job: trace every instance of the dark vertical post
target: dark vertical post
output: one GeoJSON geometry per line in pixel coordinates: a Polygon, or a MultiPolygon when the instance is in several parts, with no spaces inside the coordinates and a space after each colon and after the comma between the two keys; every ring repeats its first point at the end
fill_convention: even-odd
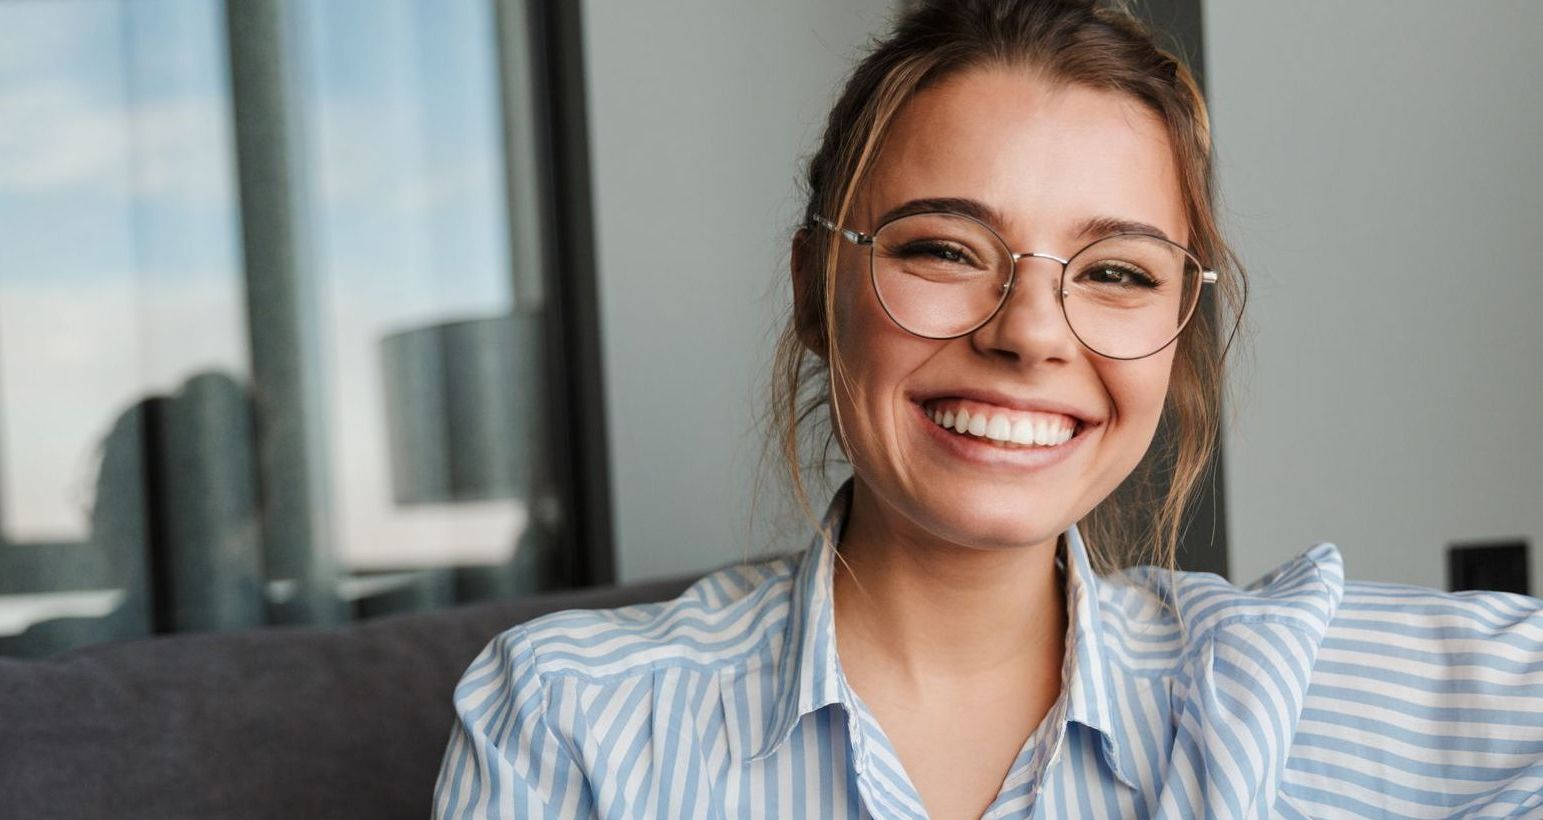
{"type": "Polygon", "coordinates": [[[539,491],[531,499],[534,520],[552,529],[557,543],[545,571],[552,587],[613,584],[615,576],[596,270],[592,225],[580,4],[561,0],[494,0],[497,24],[511,242],[517,311],[538,304],[544,313],[546,385],[545,448],[537,459],[551,475],[537,485],[554,487],[557,505],[549,504],[539,491]]]}
{"type": "Polygon", "coordinates": [[[576,508],[569,489],[559,485],[554,459],[567,456],[556,425],[566,401],[559,389],[567,375],[551,363],[555,352],[549,339],[551,316],[546,283],[551,256],[541,162],[541,110],[537,104],[535,38],[527,5],[521,0],[494,0],[492,5],[497,63],[507,245],[513,300],[513,326],[521,331],[511,335],[515,406],[519,416],[506,432],[523,438],[521,493],[530,515],[526,529],[520,534],[513,560],[498,568],[460,568],[457,591],[465,598],[509,597],[535,590],[583,585],[572,573],[579,542],[562,516],[576,508]]]}
{"type": "MultiPolygon", "coordinates": [[[[1178,558],[1180,567],[1187,570],[1213,572],[1224,576],[1228,574],[1224,463],[1222,451],[1222,441],[1218,440],[1209,469],[1186,513],[1187,527],[1182,530],[1178,558]]],[[[1202,0],[1146,0],[1138,10],[1159,35],[1159,44],[1183,58],[1203,88],[1205,84],[1202,0]]],[[[1214,300],[1202,301],[1202,308],[1215,311],[1214,300]]]]}
{"type": "Polygon", "coordinates": [[[333,623],[345,620],[347,610],[335,593],[336,569],[330,523],[316,288],[307,245],[306,200],[293,70],[286,0],[227,0],[226,9],[251,356],[260,501],[259,517],[270,586],[281,593],[270,601],[270,618],[277,623],[333,623]]]}
{"type": "Polygon", "coordinates": [[[494,15],[505,183],[506,221],[514,303],[517,311],[539,311],[545,307],[547,248],[551,244],[542,215],[548,191],[543,190],[541,120],[543,114],[536,85],[538,53],[533,44],[536,38],[526,0],[494,0],[494,15]]]}
{"type": "Polygon", "coordinates": [[[176,632],[257,627],[266,622],[265,583],[252,458],[250,403],[246,388],[226,373],[206,372],[189,379],[175,396],[144,401],[147,432],[147,485],[151,506],[156,632],[176,632]]]}

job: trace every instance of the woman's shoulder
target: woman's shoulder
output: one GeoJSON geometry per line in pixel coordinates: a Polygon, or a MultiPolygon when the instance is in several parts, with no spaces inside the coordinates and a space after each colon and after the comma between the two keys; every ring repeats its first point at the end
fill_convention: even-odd
{"type": "Polygon", "coordinates": [[[1346,579],[1344,561],[1337,544],[1322,541],[1253,580],[1240,585],[1212,572],[1169,571],[1151,566],[1130,567],[1105,579],[1099,594],[1118,622],[1155,621],[1184,626],[1189,642],[1200,641],[1219,630],[1258,625],[1284,626],[1328,639],[1374,639],[1372,635],[1397,635],[1408,641],[1419,637],[1454,647],[1453,641],[1495,640],[1536,649],[1543,638],[1543,599],[1507,592],[1483,591],[1448,592],[1414,585],[1346,579]]]}
{"type": "Polygon", "coordinates": [[[1431,809],[1422,801],[1441,802],[1453,816],[1522,816],[1527,805],[1537,809],[1536,790],[1543,777],[1543,599],[1505,592],[1448,592],[1406,584],[1349,582],[1335,618],[1317,650],[1284,789],[1302,802],[1305,811],[1360,813],[1368,806],[1408,800],[1409,814],[1431,809]]]}
{"type": "Polygon", "coordinates": [[[1346,662],[1359,661],[1373,665],[1391,660],[1420,665],[1487,669],[1491,679],[1513,672],[1532,678],[1536,695],[1543,696],[1543,599],[1509,592],[1489,591],[1449,592],[1412,585],[1364,581],[1347,583],[1344,597],[1326,641],[1327,649],[1346,662]]]}
{"type": "Polygon", "coordinates": [[[1430,680],[1461,672],[1492,683],[1531,687],[1534,698],[1543,694],[1543,599],[1507,592],[1479,591],[1449,592],[1414,585],[1346,580],[1343,557],[1335,544],[1321,542],[1243,586],[1212,573],[1176,571],[1141,565],[1104,578],[1100,590],[1103,620],[1115,643],[1154,649],[1153,636],[1166,635],[1173,663],[1217,642],[1291,645],[1291,651],[1310,663],[1315,677],[1342,675],[1382,678],[1403,673],[1386,669],[1413,669],[1430,680]]]}
{"type": "Polygon", "coordinates": [[[708,572],[673,600],[604,609],[570,609],[549,613],[513,627],[504,634],[528,642],[531,658],[541,676],[570,675],[596,679],[647,673],[666,667],[694,667],[706,670],[731,665],[763,643],[767,632],[781,625],[798,561],[796,553],[752,563],[741,563],[708,572]]]}
{"type": "Polygon", "coordinates": [[[1148,634],[1170,631],[1175,649],[1197,647],[1224,631],[1272,630],[1287,629],[1303,633],[1315,641],[1322,637],[1336,613],[1345,590],[1344,563],[1337,546],[1327,541],[1317,544],[1242,586],[1212,572],[1174,571],[1147,565],[1130,567],[1101,579],[1099,595],[1105,623],[1121,633],[1136,631],[1148,634]]]}

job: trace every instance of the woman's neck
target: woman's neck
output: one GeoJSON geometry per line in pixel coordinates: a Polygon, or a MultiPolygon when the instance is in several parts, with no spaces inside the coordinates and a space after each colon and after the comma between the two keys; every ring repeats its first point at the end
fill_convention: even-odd
{"type": "Polygon", "coordinates": [[[844,667],[857,666],[918,694],[1011,679],[1059,685],[1066,627],[1065,593],[1056,563],[1057,537],[1032,546],[1006,549],[980,549],[951,544],[891,525],[876,499],[860,481],[856,481],[835,567],[835,612],[838,648],[844,667]]]}

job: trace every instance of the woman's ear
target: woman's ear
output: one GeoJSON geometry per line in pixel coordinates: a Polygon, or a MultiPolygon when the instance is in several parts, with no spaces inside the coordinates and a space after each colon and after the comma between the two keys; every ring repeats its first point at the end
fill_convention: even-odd
{"type": "Polygon", "coordinates": [[[795,232],[792,242],[790,264],[793,295],[794,323],[798,335],[805,348],[824,360],[827,354],[823,326],[824,312],[821,304],[823,293],[815,278],[805,266],[805,260],[813,240],[808,228],[800,228],[795,232]]]}

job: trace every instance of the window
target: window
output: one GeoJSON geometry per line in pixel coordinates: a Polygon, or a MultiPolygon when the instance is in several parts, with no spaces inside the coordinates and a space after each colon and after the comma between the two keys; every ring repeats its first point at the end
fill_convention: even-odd
{"type": "Polygon", "coordinates": [[[37,655],[92,641],[174,631],[317,623],[610,579],[605,526],[564,524],[603,508],[603,453],[574,451],[599,413],[575,418],[565,410],[599,382],[582,365],[586,315],[586,202],[562,193],[557,178],[584,188],[582,146],[554,146],[554,136],[583,104],[555,86],[577,62],[575,23],[540,3],[347,0],[325,3],[65,0],[0,6],[0,368],[0,654],[37,655]]]}

